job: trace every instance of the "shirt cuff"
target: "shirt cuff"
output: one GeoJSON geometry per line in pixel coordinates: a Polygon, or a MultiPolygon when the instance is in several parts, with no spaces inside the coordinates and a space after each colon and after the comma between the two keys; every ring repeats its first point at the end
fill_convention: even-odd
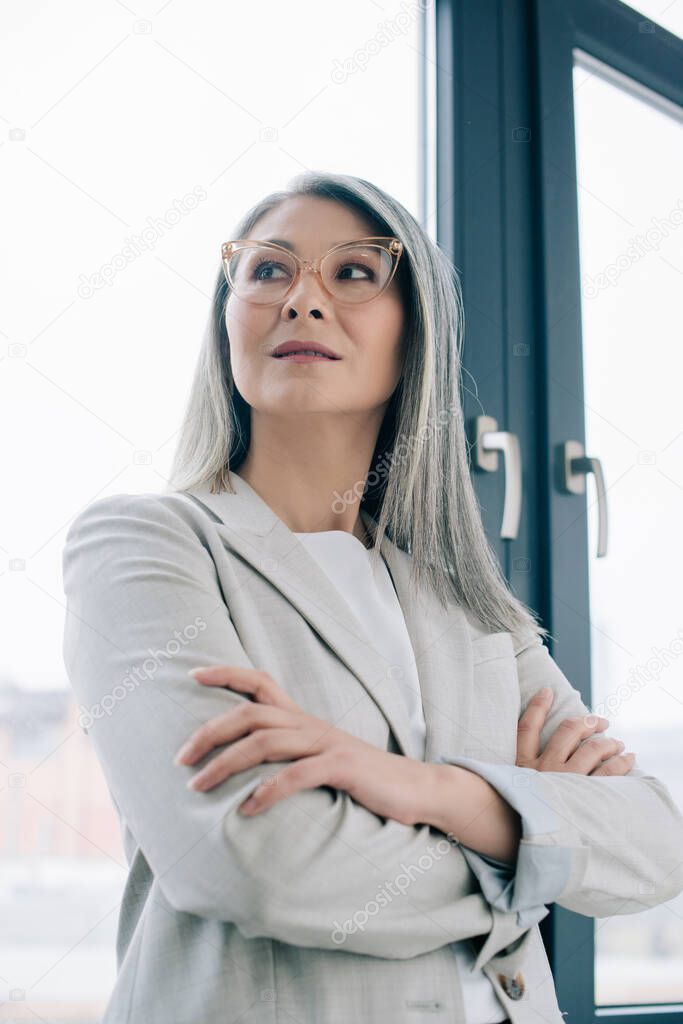
{"type": "Polygon", "coordinates": [[[482,892],[488,903],[503,911],[517,913],[517,925],[527,927],[539,922],[550,913],[545,903],[553,903],[564,890],[570,878],[573,862],[573,849],[556,844],[551,837],[559,832],[560,822],[556,813],[535,785],[537,770],[506,764],[494,764],[471,758],[439,756],[437,763],[448,763],[474,772],[489,782],[520,816],[522,833],[515,866],[472,850],[460,843],[464,856],[479,882],[482,892]]]}

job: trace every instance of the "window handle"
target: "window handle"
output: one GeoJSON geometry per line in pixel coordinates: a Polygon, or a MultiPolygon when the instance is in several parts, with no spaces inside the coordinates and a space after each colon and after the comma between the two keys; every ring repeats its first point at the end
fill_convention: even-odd
{"type": "Polygon", "coordinates": [[[565,442],[562,449],[563,453],[563,482],[565,490],[570,493],[579,494],[585,493],[587,474],[592,473],[595,479],[598,509],[598,524],[597,557],[604,557],[607,552],[608,529],[607,506],[606,490],[601,462],[599,458],[586,456],[583,445],[577,441],[570,440],[565,442]]]}
{"type": "Polygon", "coordinates": [[[475,442],[474,446],[475,464],[478,468],[488,472],[498,471],[498,451],[503,453],[505,476],[505,492],[503,514],[500,535],[501,539],[516,539],[518,535],[522,500],[522,466],[519,440],[516,434],[504,431],[498,431],[498,423],[492,416],[477,416],[475,420],[475,442]]]}

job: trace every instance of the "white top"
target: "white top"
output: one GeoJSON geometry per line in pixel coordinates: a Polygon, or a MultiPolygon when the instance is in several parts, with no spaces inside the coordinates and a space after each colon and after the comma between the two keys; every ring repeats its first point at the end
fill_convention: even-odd
{"type": "MultiPolygon", "coordinates": [[[[401,607],[389,572],[383,558],[373,570],[372,554],[355,535],[341,529],[295,534],[334,583],[360,622],[364,625],[376,648],[390,664],[401,667],[396,674],[396,683],[406,701],[411,727],[412,757],[424,761],[426,728],[420,696],[419,681],[413,650],[401,607]]],[[[451,942],[459,966],[467,1024],[496,1024],[507,1019],[507,1014],[496,994],[494,987],[482,970],[470,973],[476,956],[467,940],[451,942]]]]}

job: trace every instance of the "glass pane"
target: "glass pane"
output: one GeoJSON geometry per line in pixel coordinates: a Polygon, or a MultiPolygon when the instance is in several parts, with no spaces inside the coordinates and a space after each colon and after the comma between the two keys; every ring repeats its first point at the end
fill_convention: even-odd
{"type": "MultiPolygon", "coordinates": [[[[683,622],[681,614],[683,491],[683,413],[681,405],[683,293],[683,128],[674,111],[667,112],[579,64],[575,69],[575,89],[587,455],[601,458],[606,483],[609,514],[609,544],[606,558],[596,559],[597,507],[592,477],[588,484],[593,709],[611,719],[609,734],[622,739],[637,756],[636,765],[660,777],[679,806],[683,806],[683,622]]],[[[596,920],[596,1005],[683,1000],[683,896],[649,911],[596,920]]],[[[626,824],[637,833],[638,821],[626,824]]]]}
{"type": "Polygon", "coordinates": [[[199,5],[191,14],[179,3],[87,5],[68,0],[60,4],[5,5],[0,50],[3,176],[0,210],[3,238],[0,272],[4,282],[0,338],[0,416],[3,492],[0,537],[0,600],[3,610],[0,650],[1,844],[0,855],[0,1019],[99,1022],[114,982],[117,912],[127,871],[115,812],[88,736],[81,731],[62,661],[64,606],[60,559],[67,527],[85,505],[108,494],[163,490],[220,263],[220,245],[252,204],[308,168],[355,174],[375,182],[420,214],[420,61],[420,6],[352,0],[343,8],[318,2],[199,5]]]}

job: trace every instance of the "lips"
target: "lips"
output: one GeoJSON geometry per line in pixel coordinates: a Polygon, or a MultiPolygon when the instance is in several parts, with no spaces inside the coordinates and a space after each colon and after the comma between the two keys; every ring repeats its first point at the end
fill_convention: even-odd
{"type": "Polygon", "coordinates": [[[304,358],[310,358],[324,359],[328,361],[335,361],[333,357],[328,356],[322,353],[311,350],[300,350],[285,354],[276,354],[274,358],[282,360],[292,360],[304,358]]]}
{"type": "Polygon", "coordinates": [[[296,340],[292,339],[277,346],[270,354],[276,358],[283,358],[294,355],[306,355],[327,358],[331,360],[342,358],[326,346],[318,342],[310,341],[296,340]]]}

